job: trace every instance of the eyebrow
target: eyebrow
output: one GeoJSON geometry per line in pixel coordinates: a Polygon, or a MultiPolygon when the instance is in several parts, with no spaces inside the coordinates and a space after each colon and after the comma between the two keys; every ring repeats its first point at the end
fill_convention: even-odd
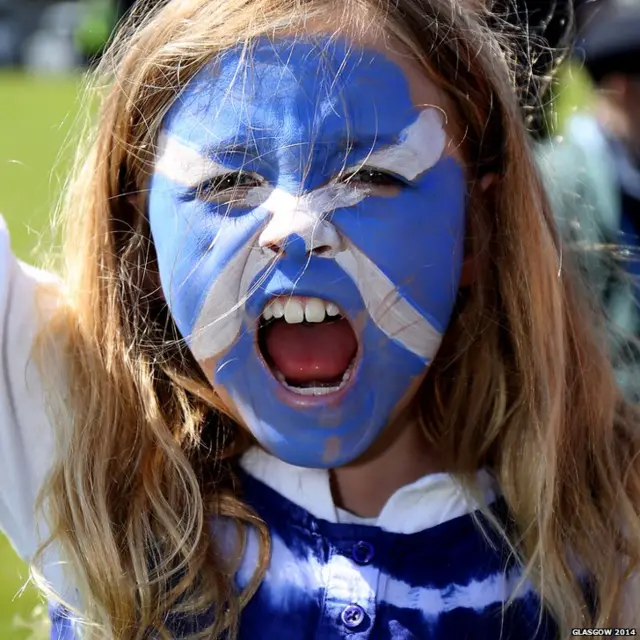
{"type": "Polygon", "coordinates": [[[328,143],[335,147],[335,155],[343,154],[344,159],[349,162],[347,155],[353,152],[365,152],[369,156],[375,153],[396,145],[399,141],[399,135],[384,135],[366,134],[361,136],[355,135],[349,138],[343,137],[336,141],[328,143]]]}
{"type": "MultiPolygon", "coordinates": [[[[361,149],[367,144],[371,151],[363,163],[394,171],[411,180],[430,168],[439,160],[444,150],[446,139],[441,116],[436,109],[424,109],[419,115],[417,119],[396,136],[381,135],[356,137],[352,139],[343,137],[338,140],[317,141],[313,144],[329,144],[342,147],[340,151],[356,148],[361,149]],[[381,144],[382,148],[374,149],[381,144]]],[[[223,141],[209,147],[202,153],[165,131],[160,134],[158,141],[158,152],[155,164],[155,171],[163,174],[172,180],[190,188],[196,187],[213,178],[235,171],[235,169],[215,161],[213,157],[240,153],[256,159],[261,155],[256,144],[244,140],[240,141],[237,136],[233,140],[223,141]]]]}
{"type": "Polygon", "coordinates": [[[187,187],[193,188],[217,176],[223,175],[233,170],[215,161],[208,155],[203,155],[197,150],[189,146],[177,138],[163,131],[158,137],[158,147],[154,170],[159,173],[178,183],[187,187]]]}
{"type": "Polygon", "coordinates": [[[420,112],[417,119],[402,131],[401,135],[403,139],[377,150],[372,150],[362,164],[373,166],[379,169],[392,171],[401,175],[409,181],[413,180],[436,164],[444,152],[446,143],[446,136],[441,115],[436,109],[428,108],[420,112]]]}
{"type": "Polygon", "coordinates": [[[260,154],[258,147],[256,144],[246,140],[239,142],[237,136],[233,141],[229,140],[224,140],[215,144],[207,146],[204,150],[204,154],[208,157],[235,154],[240,154],[248,156],[256,156],[260,154]]]}
{"type": "MultiPolygon", "coordinates": [[[[350,136],[341,131],[339,135],[319,137],[313,140],[313,146],[334,146],[338,152],[351,149],[374,148],[380,146],[384,147],[397,144],[399,140],[400,132],[391,133],[383,132],[370,133],[366,132],[359,133],[355,132],[350,136]]],[[[209,144],[204,150],[204,154],[210,157],[222,156],[230,154],[240,154],[255,158],[264,154],[265,150],[261,149],[255,138],[251,138],[247,136],[234,136],[234,138],[224,139],[213,144],[209,144]]],[[[257,140],[265,139],[276,140],[277,136],[265,136],[257,140]]],[[[306,144],[308,141],[300,141],[288,145],[292,147],[298,144],[306,144]]]]}

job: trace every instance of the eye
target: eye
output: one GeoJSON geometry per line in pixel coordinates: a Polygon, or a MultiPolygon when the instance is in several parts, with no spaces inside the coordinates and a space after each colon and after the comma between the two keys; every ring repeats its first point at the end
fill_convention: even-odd
{"type": "Polygon", "coordinates": [[[363,167],[357,171],[349,174],[343,177],[343,181],[348,184],[361,185],[365,187],[391,189],[398,190],[407,186],[406,182],[400,178],[386,171],[372,168],[363,167]]]}
{"type": "Polygon", "coordinates": [[[238,171],[216,176],[198,186],[196,195],[199,199],[211,202],[232,204],[243,200],[248,190],[252,188],[260,186],[264,184],[264,179],[257,174],[250,172],[238,171]]]}

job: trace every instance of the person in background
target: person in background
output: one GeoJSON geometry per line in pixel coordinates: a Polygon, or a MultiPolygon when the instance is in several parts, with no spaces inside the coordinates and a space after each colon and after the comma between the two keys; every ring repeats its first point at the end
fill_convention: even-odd
{"type": "Polygon", "coordinates": [[[598,90],[594,112],[576,114],[569,119],[562,137],[542,144],[539,150],[539,160],[558,219],[569,248],[577,250],[586,279],[606,313],[609,323],[612,355],[619,380],[629,397],[636,400],[640,397],[640,349],[636,341],[640,333],[640,314],[638,310],[638,277],[640,273],[639,245],[640,217],[640,3],[623,6],[609,3],[587,24],[578,50],[598,90]]]}

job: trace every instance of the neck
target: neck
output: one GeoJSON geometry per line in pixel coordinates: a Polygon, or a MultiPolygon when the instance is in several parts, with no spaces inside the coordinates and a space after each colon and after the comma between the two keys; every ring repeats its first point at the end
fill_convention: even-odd
{"type": "Polygon", "coordinates": [[[398,489],[414,482],[425,475],[443,471],[429,447],[417,421],[394,422],[382,435],[379,442],[365,456],[346,466],[332,470],[331,474],[333,498],[336,505],[362,517],[377,517],[389,499],[398,489]],[[393,441],[388,442],[391,436],[393,441]]]}

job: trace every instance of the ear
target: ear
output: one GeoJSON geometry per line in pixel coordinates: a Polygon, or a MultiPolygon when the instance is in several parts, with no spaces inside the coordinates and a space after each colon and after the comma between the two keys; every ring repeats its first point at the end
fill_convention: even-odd
{"type": "Polygon", "coordinates": [[[496,182],[497,178],[497,174],[492,172],[493,173],[488,173],[482,177],[479,183],[480,190],[484,193],[496,182]]]}
{"type": "MultiPolygon", "coordinates": [[[[463,288],[468,288],[474,282],[475,278],[476,267],[475,256],[471,254],[466,254],[461,270],[460,287],[463,288]]],[[[488,173],[482,177],[478,185],[481,191],[485,193],[494,185],[497,179],[497,174],[493,173],[488,173]]]]}

